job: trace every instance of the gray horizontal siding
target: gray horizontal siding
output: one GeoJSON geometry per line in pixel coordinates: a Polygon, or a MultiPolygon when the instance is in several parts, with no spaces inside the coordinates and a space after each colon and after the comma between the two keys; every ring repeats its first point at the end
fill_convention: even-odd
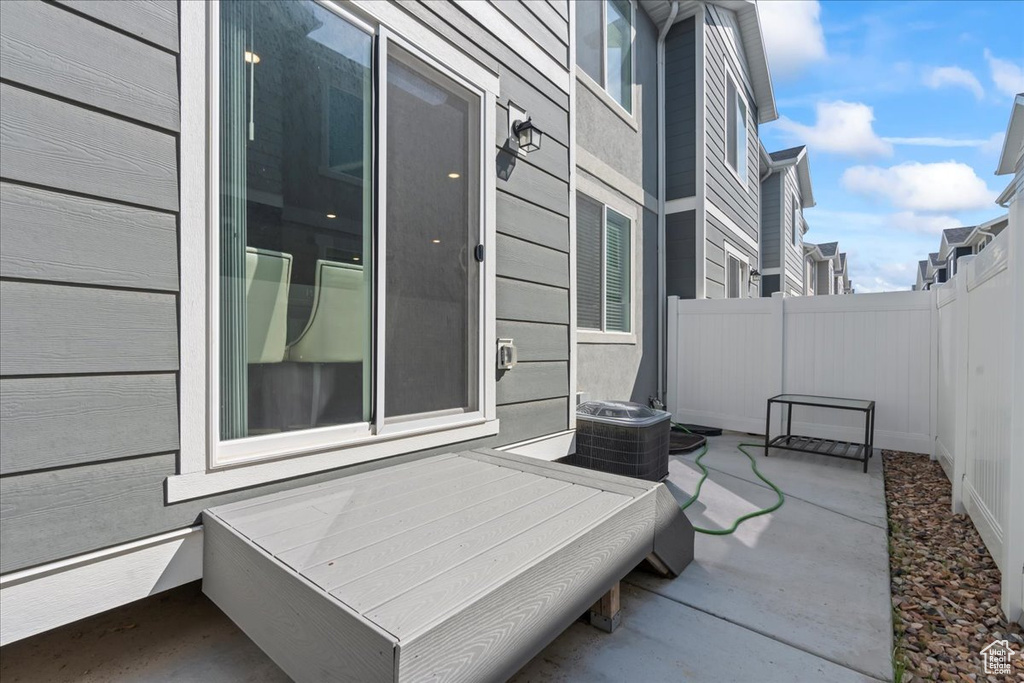
{"type": "Polygon", "coordinates": [[[0,2],[0,77],[137,120],[175,131],[179,126],[177,79],[177,60],[172,54],[95,23],[83,21],[77,16],[57,6],[33,2],[0,2]]]}
{"type": "Polygon", "coordinates": [[[9,179],[172,211],[178,207],[177,162],[176,140],[174,136],[5,84],[0,84],[0,99],[4,104],[4,115],[0,121],[0,137],[5,142],[0,162],[0,176],[9,179]]]}
{"type": "Polygon", "coordinates": [[[178,252],[176,218],[173,214],[8,183],[0,183],[0,214],[3,218],[3,249],[0,253],[0,276],[25,279],[119,287],[176,291],[178,287],[178,252]]]}
{"type": "Polygon", "coordinates": [[[497,196],[496,219],[497,229],[499,233],[508,235],[567,253],[569,252],[568,217],[535,205],[506,192],[498,191],[497,196]]]}
{"type": "Polygon", "coordinates": [[[568,324],[568,290],[509,279],[498,278],[496,312],[498,320],[568,324]]]}
{"type": "Polygon", "coordinates": [[[159,45],[173,52],[178,52],[178,23],[177,0],[133,0],[129,3],[124,0],[57,0],[61,5],[117,28],[139,39],[159,45]]]}
{"type": "MultiPolygon", "coordinates": [[[[785,265],[797,274],[803,274],[803,237],[802,230],[798,231],[796,243],[792,241],[793,208],[794,202],[798,207],[801,202],[800,188],[797,180],[795,167],[790,167],[785,170],[785,204],[783,214],[784,227],[783,233],[786,246],[785,255],[786,261],[785,265]]],[[[797,291],[802,291],[802,282],[797,291]]]]}
{"type": "Polygon", "coordinates": [[[744,75],[747,66],[736,61],[737,47],[726,43],[726,35],[737,35],[722,30],[724,9],[708,7],[705,45],[706,123],[706,147],[707,199],[724,212],[729,219],[756,241],[758,237],[759,219],[757,207],[760,189],[758,174],[758,135],[756,105],[750,93],[746,92],[748,105],[747,128],[747,180],[743,185],[725,161],[726,143],[726,63],[730,65],[731,72],[740,91],[744,91],[744,75]]]}
{"type": "Polygon", "coordinates": [[[762,265],[766,268],[773,268],[780,267],[780,237],[782,230],[780,223],[781,174],[776,172],[771,174],[762,184],[761,201],[761,235],[762,265]]]}
{"type": "MultiPolygon", "coordinates": [[[[565,42],[568,43],[568,33],[569,27],[567,14],[560,13],[558,8],[545,0],[521,0],[522,4],[553,33],[559,36],[565,36],[565,42]]],[[[558,6],[562,7],[564,3],[558,6]]]]}
{"type": "Polygon", "coordinates": [[[501,27],[483,27],[468,13],[472,11],[447,2],[421,2],[417,0],[398,0],[399,4],[410,14],[474,58],[498,73],[502,81],[502,98],[509,97],[532,113],[537,102],[536,95],[542,95],[561,107],[564,111],[568,112],[568,94],[550,81],[506,42],[492,32],[501,27]],[[508,83],[518,79],[530,85],[520,92],[528,97],[520,100],[513,92],[505,91],[506,77],[510,73],[515,75],[508,83]]]}
{"type": "MultiPolygon", "coordinates": [[[[519,157],[514,159],[514,165],[507,179],[499,176],[497,183],[498,189],[510,193],[550,211],[568,217],[568,183],[532,165],[525,158],[519,157]]],[[[499,155],[498,163],[499,169],[510,155],[504,152],[499,155]]]]}
{"type": "Polygon", "coordinates": [[[516,345],[519,362],[538,361],[564,361],[569,359],[568,326],[564,325],[507,321],[498,321],[497,326],[497,337],[513,339],[516,345]]]}
{"type": "Polygon", "coordinates": [[[665,43],[665,70],[666,199],[694,196],[696,192],[696,68],[695,19],[689,18],[677,24],[670,30],[665,43]]]}
{"type": "Polygon", "coordinates": [[[0,375],[45,375],[147,371],[175,371],[178,366],[178,341],[176,297],[172,294],[100,289],[11,281],[2,281],[0,285],[0,300],[3,312],[0,336],[0,375]]]}
{"type": "Polygon", "coordinates": [[[499,256],[497,264],[497,274],[504,277],[564,288],[569,288],[568,265],[568,254],[513,237],[498,234],[495,247],[499,256]]]}
{"type": "Polygon", "coordinates": [[[497,383],[497,401],[500,405],[553,398],[565,397],[568,392],[568,364],[564,361],[553,361],[549,362],[531,362],[519,363],[512,369],[503,373],[502,380],[497,383]]]}
{"type": "Polygon", "coordinates": [[[726,243],[748,257],[751,267],[758,268],[758,261],[759,255],[743,241],[735,237],[728,228],[711,215],[706,217],[706,240],[705,245],[706,253],[705,270],[706,284],[706,297],[711,298],[721,298],[725,296],[725,247],[726,243]]]}
{"type": "Polygon", "coordinates": [[[488,0],[494,7],[529,36],[531,40],[560,64],[564,68],[568,68],[568,24],[561,22],[550,25],[541,20],[520,0],[488,0]]]}
{"type": "Polygon", "coordinates": [[[43,378],[7,378],[0,381],[0,425],[3,435],[0,445],[0,475],[8,475],[16,472],[69,466],[178,449],[177,390],[175,374],[120,375],[43,378]]]}

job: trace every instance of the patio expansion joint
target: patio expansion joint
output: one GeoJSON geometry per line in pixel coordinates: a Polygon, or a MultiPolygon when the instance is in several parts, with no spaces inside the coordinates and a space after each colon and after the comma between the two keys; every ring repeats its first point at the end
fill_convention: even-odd
{"type": "Polygon", "coordinates": [[[889,679],[881,678],[874,674],[836,659],[808,649],[798,644],[777,636],[715,613],[706,609],[658,591],[635,583],[626,578],[622,581],[637,589],[642,590],[720,620],[777,642],[820,659],[883,683],[889,683],[889,679]]]}
{"type": "MultiPolygon", "coordinates": [[[[861,523],[879,529],[888,533],[888,526],[877,524],[852,516],[848,514],[797,496],[783,490],[785,498],[799,501],[826,511],[835,514],[845,517],[853,521],[861,523]]],[[[759,480],[753,481],[746,478],[705,464],[708,470],[734,478],[760,487],[767,490],[773,490],[759,480]]]]}

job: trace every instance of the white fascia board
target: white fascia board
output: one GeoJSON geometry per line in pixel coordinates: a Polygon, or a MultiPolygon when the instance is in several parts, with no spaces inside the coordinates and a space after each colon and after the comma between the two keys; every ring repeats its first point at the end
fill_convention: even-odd
{"type": "Polygon", "coordinates": [[[1006,175],[1014,172],[1017,160],[1024,145],[1024,93],[1016,95],[1007,128],[995,175],[1006,175]]]}

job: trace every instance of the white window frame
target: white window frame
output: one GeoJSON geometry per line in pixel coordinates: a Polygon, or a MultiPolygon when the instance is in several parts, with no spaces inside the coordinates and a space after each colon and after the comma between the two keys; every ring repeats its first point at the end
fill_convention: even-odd
{"type": "Polygon", "coordinates": [[[800,225],[801,217],[799,202],[796,196],[792,195],[792,222],[790,238],[791,245],[795,247],[798,242],[797,238],[798,232],[802,226],[800,225]]]}
{"type": "MultiPolygon", "coordinates": [[[[609,88],[607,18],[609,0],[601,0],[601,62],[602,66],[601,83],[580,67],[576,66],[577,80],[582,83],[597,96],[617,115],[632,127],[638,130],[638,125],[635,111],[637,107],[636,49],[636,0],[629,0],[631,33],[630,40],[630,96],[631,108],[627,109],[611,95],[609,88]]],[[[575,64],[577,55],[573,54],[572,58],[575,64]]]]}
{"type": "Polygon", "coordinates": [[[636,292],[637,272],[637,234],[640,215],[636,207],[623,202],[609,192],[585,179],[577,179],[577,194],[581,194],[601,205],[601,298],[600,302],[601,322],[601,329],[577,327],[577,342],[587,344],[636,344],[637,302],[636,292]],[[630,266],[630,274],[628,282],[630,301],[629,310],[630,330],[626,332],[608,330],[606,325],[607,305],[606,295],[607,239],[607,213],[609,209],[623,216],[630,222],[628,259],[630,266]]]}
{"type": "Polygon", "coordinates": [[[727,241],[724,244],[724,289],[726,298],[747,298],[750,293],[749,280],[750,268],[749,257],[727,241]],[[728,271],[729,259],[735,259],[740,267],[739,290],[734,297],[730,294],[730,289],[728,271]]]}
{"type": "MultiPolygon", "coordinates": [[[[480,96],[480,243],[485,245],[485,261],[480,264],[478,378],[477,411],[388,419],[383,409],[384,392],[383,333],[375,328],[375,421],[251,437],[221,443],[219,436],[219,300],[216,277],[219,219],[219,146],[215,92],[219,92],[219,2],[183,3],[181,22],[181,84],[182,96],[180,218],[182,251],[181,272],[181,399],[179,415],[181,438],[178,474],[167,479],[167,498],[172,502],[420,450],[498,433],[495,376],[490,370],[496,341],[495,292],[496,173],[492,143],[496,134],[496,105],[499,89],[498,76],[391,4],[357,0],[341,6],[328,0],[314,0],[323,7],[376,36],[375,57],[379,63],[375,93],[379,111],[374,122],[375,137],[380,137],[374,156],[381,159],[375,180],[375,201],[380,209],[386,200],[386,136],[375,134],[386,127],[387,46],[391,41],[480,96]]],[[[377,253],[385,254],[387,231],[383,213],[374,225],[377,253]]],[[[376,265],[376,302],[384,301],[385,263],[382,257],[376,265]]]]}
{"type": "MultiPolygon", "coordinates": [[[[745,192],[750,192],[749,181],[749,168],[750,160],[747,150],[747,143],[750,133],[749,129],[750,107],[741,81],[734,76],[731,66],[725,61],[724,68],[726,79],[723,90],[724,99],[723,110],[724,116],[723,120],[725,136],[723,155],[723,160],[726,166],[745,192]],[[729,123],[728,85],[731,80],[736,91],[737,104],[742,100],[745,112],[744,125],[744,144],[742,149],[744,157],[744,176],[740,175],[738,169],[733,167],[728,158],[728,149],[730,132],[729,123]]],[[[740,147],[737,140],[737,166],[740,152],[740,147]]],[[[739,122],[737,110],[737,127],[739,122]]]]}

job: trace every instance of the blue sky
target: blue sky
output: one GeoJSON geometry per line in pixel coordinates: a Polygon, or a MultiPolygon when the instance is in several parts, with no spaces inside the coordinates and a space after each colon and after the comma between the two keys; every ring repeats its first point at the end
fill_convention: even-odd
{"type": "Polygon", "coordinates": [[[855,288],[861,292],[907,289],[914,283],[916,263],[938,248],[942,228],[981,223],[1004,212],[992,201],[1010,179],[994,175],[1014,93],[1024,91],[1024,1],[855,2],[850,0],[800,1],[765,0],[759,5],[780,120],[761,126],[762,140],[769,151],[807,143],[817,206],[804,212],[810,227],[806,239],[811,242],[838,241],[849,256],[855,288]]]}

